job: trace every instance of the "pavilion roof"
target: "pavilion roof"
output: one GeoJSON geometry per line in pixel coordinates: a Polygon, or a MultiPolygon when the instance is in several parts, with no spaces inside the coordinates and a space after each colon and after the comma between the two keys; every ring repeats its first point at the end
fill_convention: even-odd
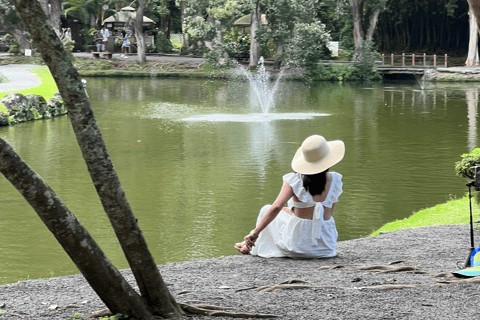
{"type": "MultiPolygon", "coordinates": [[[[133,8],[128,6],[123,8],[118,12],[117,12],[103,21],[108,23],[115,22],[124,22],[124,23],[131,18],[135,19],[136,15],[136,10],[133,8]]],[[[145,16],[143,16],[143,23],[153,23],[155,22],[151,19],[145,16]]]]}
{"type": "MultiPolygon", "coordinates": [[[[235,21],[233,26],[240,27],[250,27],[251,25],[251,14],[249,14],[242,17],[235,21]]],[[[265,13],[264,15],[263,13],[261,16],[261,24],[268,24],[265,13]]]]}

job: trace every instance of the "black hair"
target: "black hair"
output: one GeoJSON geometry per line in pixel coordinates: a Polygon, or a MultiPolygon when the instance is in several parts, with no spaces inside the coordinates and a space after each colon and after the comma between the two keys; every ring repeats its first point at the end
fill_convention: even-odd
{"type": "Polygon", "coordinates": [[[122,36],[125,37],[126,35],[126,34],[125,30],[121,30],[122,36]]]}
{"type": "Polygon", "coordinates": [[[321,194],[325,189],[326,184],[327,180],[327,172],[330,170],[328,169],[324,171],[316,174],[308,175],[302,174],[303,185],[306,191],[310,193],[313,196],[321,194]]]}

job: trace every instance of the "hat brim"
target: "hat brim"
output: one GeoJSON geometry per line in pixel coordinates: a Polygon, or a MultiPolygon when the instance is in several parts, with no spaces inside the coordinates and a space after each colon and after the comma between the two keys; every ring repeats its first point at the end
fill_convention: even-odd
{"type": "Polygon", "coordinates": [[[332,141],[327,141],[330,151],[327,156],[316,162],[309,162],[305,160],[301,147],[297,150],[291,164],[293,171],[303,174],[314,174],[322,172],[326,170],[339,162],[343,159],[345,152],[345,145],[343,141],[339,140],[332,141]]]}

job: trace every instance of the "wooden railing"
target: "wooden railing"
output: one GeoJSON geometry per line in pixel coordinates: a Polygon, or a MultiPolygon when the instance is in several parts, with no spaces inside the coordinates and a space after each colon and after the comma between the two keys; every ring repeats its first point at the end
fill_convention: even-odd
{"type": "MultiPolygon", "coordinates": [[[[415,66],[422,67],[431,66],[432,64],[427,64],[427,62],[432,62],[434,67],[437,67],[438,58],[442,56],[432,55],[426,55],[425,53],[421,54],[408,54],[402,53],[402,55],[396,55],[392,54],[388,55],[382,54],[381,63],[382,61],[382,66],[400,66],[399,64],[395,65],[400,58],[402,68],[403,67],[411,66],[415,66]],[[386,64],[386,59],[389,63],[390,64],[386,64]]],[[[444,56],[444,61],[445,69],[447,66],[447,60],[448,58],[446,53],[444,56]]]]}

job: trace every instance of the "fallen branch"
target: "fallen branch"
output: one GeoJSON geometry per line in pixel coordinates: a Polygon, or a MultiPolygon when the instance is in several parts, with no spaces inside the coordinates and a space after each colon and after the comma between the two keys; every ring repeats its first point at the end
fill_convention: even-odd
{"type": "Polygon", "coordinates": [[[88,315],[87,319],[88,319],[104,317],[108,316],[112,316],[114,314],[107,308],[102,310],[92,313],[89,317],[88,315]]]}
{"type": "MultiPolygon", "coordinates": [[[[341,269],[357,271],[377,271],[376,273],[402,272],[406,272],[418,274],[425,274],[426,272],[420,270],[414,267],[410,266],[405,266],[397,267],[386,265],[359,266],[348,266],[340,265],[338,266],[323,266],[316,269],[319,270],[329,270],[341,268],[341,269]]],[[[399,263],[402,261],[395,261],[391,263],[399,263]]]]}
{"type": "Polygon", "coordinates": [[[235,308],[209,305],[200,304],[196,305],[190,305],[179,303],[179,304],[184,311],[195,314],[213,316],[225,316],[235,318],[273,318],[278,317],[277,315],[267,314],[254,313],[242,312],[235,308]],[[223,311],[224,310],[235,310],[238,312],[233,312],[223,311]],[[214,311],[216,310],[223,310],[221,311],[214,311]]]}

